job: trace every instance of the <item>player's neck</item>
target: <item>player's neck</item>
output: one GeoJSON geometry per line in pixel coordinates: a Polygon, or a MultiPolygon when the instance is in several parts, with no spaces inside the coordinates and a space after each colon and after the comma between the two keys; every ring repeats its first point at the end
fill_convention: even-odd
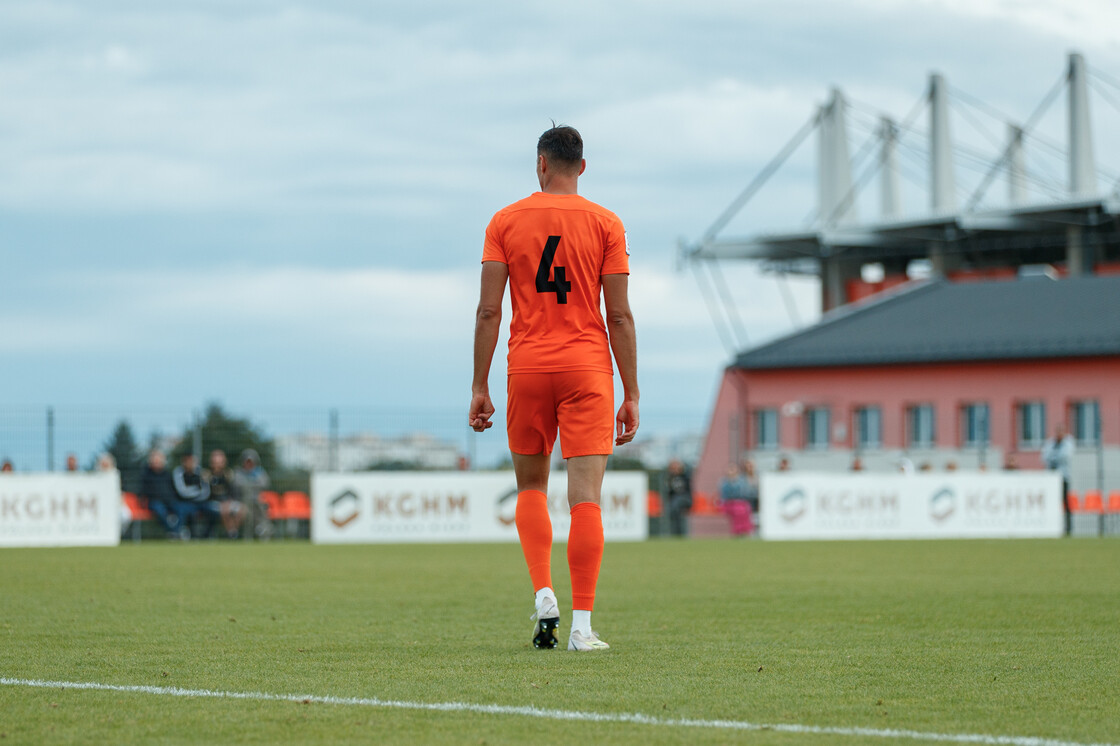
{"type": "Polygon", "coordinates": [[[578,193],[578,178],[573,178],[556,175],[542,180],[541,189],[543,193],[554,195],[574,195],[578,193]]]}

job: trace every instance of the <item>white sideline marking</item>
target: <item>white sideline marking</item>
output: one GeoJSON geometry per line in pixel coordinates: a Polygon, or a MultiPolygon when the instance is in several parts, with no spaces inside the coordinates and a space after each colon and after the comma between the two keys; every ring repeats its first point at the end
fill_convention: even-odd
{"type": "Polygon", "coordinates": [[[818,726],[795,724],[763,724],[732,720],[676,719],[656,717],[639,713],[603,713],[549,709],[527,706],[488,705],[457,702],[432,703],[364,698],[191,689],[140,685],[118,685],[89,682],[53,681],[0,677],[0,685],[8,686],[106,691],[188,697],[325,704],[450,712],[466,712],[496,715],[512,715],[557,720],[622,723],[656,726],[754,731],[768,731],[805,734],[876,737],[953,743],[986,744],[998,746],[1120,746],[1116,744],[1073,742],[1039,737],[1003,736],[976,734],[945,734],[907,730],[818,726]]]}

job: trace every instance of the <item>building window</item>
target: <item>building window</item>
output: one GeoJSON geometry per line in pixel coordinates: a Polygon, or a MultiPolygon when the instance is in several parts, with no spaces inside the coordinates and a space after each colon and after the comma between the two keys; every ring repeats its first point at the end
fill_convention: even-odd
{"type": "Polygon", "coordinates": [[[877,449],[881,447],[881,409],[876,406],[868,406],[855,409],[855,421],[854,425],[856,446],[859,450],[872,449],[877,449]]]}
{"type": "Polygon", "coordinates": [[[1095,400],[1074,401],[1071,406],[1071,413],[1072,433],[1077,444],[1081,446],[1097,445],[1099,430],[1099,403],[1095,400]]]}
{"type": "Polygon", "coordinates": [[[819,450],[827,449],[829,445],[830,415],[828,408],[824,407],[810,407],[805,412],[806,434],[806,449],[819,450]]]}
{"type": "Polygon", "coordinates": [[[1018,446],[1022,450],[1041,448],[1046,436],[1045,403],[1038,401],[1018,403],[1017,410],[1018,446]]]}
{"type": "Polygon", "coordinates": [[[907,409],[907,415],[909,442],[910,448],[933,448],[936,439],[934,409],[931,404],[913,405],[907,409]]]}
{"type": "Polygon", "coordinates": [[[985,403],[974,403],[965,405],[962,409],[962,448],[982,448],[990,445],[990,432],[989,428],[990,418],[989,406],[985,403]]]}
{"type": "Polygon", "coordinates": [[[757,450],[777,450],[780,446],[778,409],[760,409],[755,411],[754,418],[756,445],[757,450]]]}

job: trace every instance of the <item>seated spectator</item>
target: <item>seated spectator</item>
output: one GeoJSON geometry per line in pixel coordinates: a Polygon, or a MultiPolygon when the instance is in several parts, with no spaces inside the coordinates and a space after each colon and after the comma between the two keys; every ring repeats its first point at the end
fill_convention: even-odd
{"type": "Polygon", "coordinates": [[[156,517],[167,533],[168,538],[180,538],[182,525],[178,498],[171,474],[166,468],[166,458],[162,452],[153,448],[143,469],[138,497],[146,499],[148,508],[156,517]]]}
{"type": "Polygon", "coordinates": [[[96,464],[96,471],[111,471],[116,470],[116,464],[114,456],[108,452],[103,452],[98,457],[96,464]]]}
{"type": "Polygon", "coordinates": [[[233,475],[228,466],[226,454],[220,449],[215,449],[209,456],[209,470],[205,474],[205,479],[209,483],[211,501],[218,503],[221,520],[226,537],[230,539],[237,539],[246,513],[244,506],[237,498],[233,475]]]}
{"type": "Polygon", "coordinates": [[[175,491],[179,499],[180,515],[180,535],[189,539],[190,533],[186,526],[186,519],[198,514],[203,520],[202,534],[203,539],[209,536],[213,526],[220,519],[220,512],[217,503],[210,501],[210,486],[208,481],[204,480],[195,455],[189,452],[182,455],[180,465],[173,470],[172,477],[175,491]]]}
{"type": "Polygon", "coordinates": [[[260,458],[257,452],[250,448],[243,451],[240,457],[240,465],[234,474],[234,483],[238,498],[242,503],[246,512],[245,518],[249,523],[249,527],[258,539],[266,540],[272,537],[273,528],[268,516],[268,508],[260,499],[260,493],[270,485],[268,474],[260,464],[260,458]]]}
{"type": "Polygon", "coordinates": [[[14,473],[14,465],[10,459],[5,459],[0,467],[0,473],[14,473]]]}

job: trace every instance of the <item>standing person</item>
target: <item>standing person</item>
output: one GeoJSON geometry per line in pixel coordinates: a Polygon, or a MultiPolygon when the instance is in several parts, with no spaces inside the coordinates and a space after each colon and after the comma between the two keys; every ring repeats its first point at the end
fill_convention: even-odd
{"type": "Polygon", "coordinates": [[[210,486],[199,467],[198,460],[192,452],[182,454],[180,464],[172,471],[172,478],[176,493],[180,502],[180,534],[185,538],[189,538],[190,533],[186,525],[186,519],[197,514],[201,515],[203,521],[202,538],[208,538],[220,515],[217,505],[210,500],[210,486]]]}
{"type": "Polygon", "coordinates": [[[665,488],[670,526],[670,533],[675,536],[686,536],[688,532],[688,516],[693,504],[693,497],[690,476],[687,472],[683,463],[679,459],[674,459],[668,464],[665,488]]]}
{"type": "Polygon", "coordinates": [[[566,460],[571,524],[566,552],[571,576],[573,613],[568,650],[593,651],[609,649],[591,628],[591,615],[604,546],[600,496],[607,459],[614,446],[632,441],[639,424],[636,335],[628,298],[628,251],[623,225],[616,215],[577,194],[578,179],[585,169],[582,136],[572,127],[556,125],[542,134],[537,143],[536,175],[541,190],[495,214],[486,230],[474,341],[474,372],[468,424],[478,433],[489,429],[494,411],[487,380],[500,329],[503,294],[508,280],[512,302],[507,377],[507,433],[518,489],[515,522],[535,593],[536,619],[533,646],[548,649],[556,647],[559,609],[551,578],[552,529],[547,502],[550,457],[559,430],[562,454],[566,460]],[[623,388],[623,402],[615,415],[612,352],[623,388]],[[606,322],[600,313],[600,295],[606,307],[606,322]]]}
{"type": "MultiPolygon", "coordinates": [[[[243,451],[240,457],[240,465],[233,476],[237,495],[245,509],[245,519],[248,523],[249,531],[259,539],[264,540],[270,539],[273,532],[271,522],[268,517],[267,506],[259,500],[261,492],[269,487],[270,481],[267,473],[260,464],[259,454],[251,447],[243,451]]],[[[246,539],[251,534],[246,533],[246,539]]]]}
{"type": "Polygon", "coordinates": [[[760,487],[754,464],[751,460],[744,460],[742,469],[744,477],[747,482],[747,500],[752,512],[752,521],[760,512],[760,487]]]}
{"type": "Polygon", "coordinates": [[[1072,460],[1074,452],[1074,442],[1072,437],[1066,430],[1064,424],[1058,424],[1055,429],[1054,436],[1044,442],[1041,451],[1041,458],[1047,469],[1058,471],[1061,475],[1062,481],[1062,502],[1064,514],[1064,529],[1066,534],[1070,534],[1071,524],[1069,505],[1070,476],[1072,460]]]}
{"type": "Polygon", "coordinates": [[[203,474],[210,487],[210,499],[218,504],[222,524],[227,538],[236,540],[245,515],[244,505],[236,497],[233,475],[229,468],[225,452],[220,449],[214,449],[209,456],[209,470],[203,474]]]}
{"type": "Polygon", "coordinates": [[[751,508],[749,502],[750,485],[745,474],[741,472],[737,466],[731,465],[720,484],[720,498],[721,504],[730,521],[731,534],[735,537],[741,537],[747,535],[753,531],[753,524],[751,508]]]}
{"type": "Polygon", "coordinates": [[[154,514],[166,532],[168,538],[179,538],[182,525],[182,513],[171,474],[166,468],[166,457],[159,449],[152,449],[142,470],[138,496],[146,500],[148,509],[154,514]]]}

